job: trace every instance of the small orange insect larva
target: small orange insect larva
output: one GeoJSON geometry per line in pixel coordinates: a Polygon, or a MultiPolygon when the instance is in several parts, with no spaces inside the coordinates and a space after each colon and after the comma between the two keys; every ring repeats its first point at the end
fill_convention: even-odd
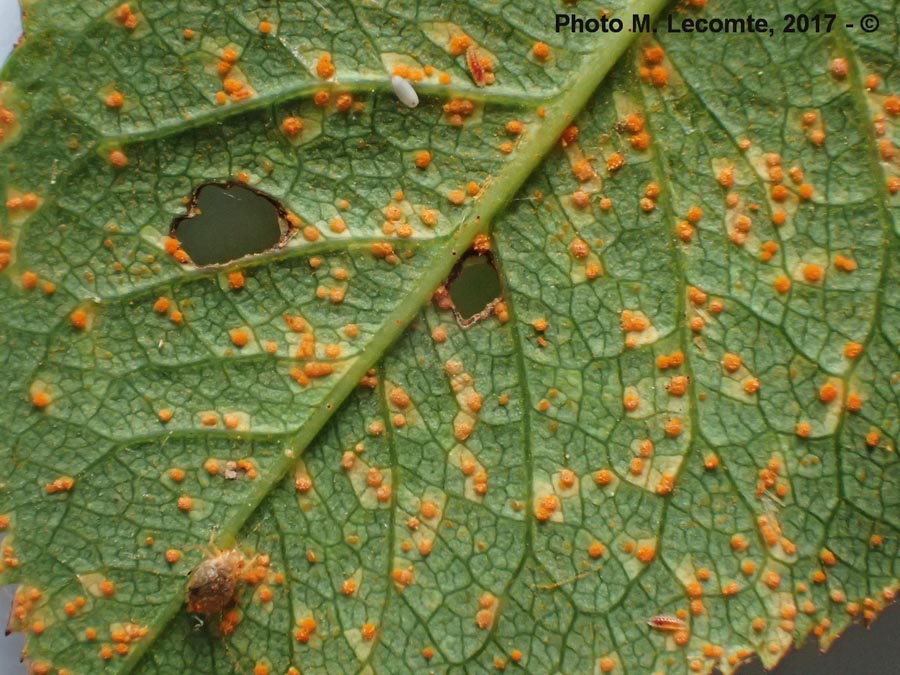
{"type": "Polygon", "coordinates": [[[637,476],[641,475],[643,471],[643,462],[641,458],[634,457],[629,464],[629,471],[632,475],[637,476]]]}
{"type": "Polygon", "coordinates": [[[475,620],[476,626],[484,631],[492,625],[494,617],[494,612],[489,608],[482,608],[477,612],[475,620]]]}
{"type": "Polygon", "coordinates": [[[786,186],[780,184],[772,186],[770,190],[770,195],[773,201],[778,202],[783,202],[790,196],[790,192],[786,186]]]}
{"type": "Polygon", "coordinates": [[[837,387],[833,383],[829,382],[819,388],[818,397],[821,402],[826,403],[833,401],[836,397],[838,393],[837,387]]]}
{"type": "Polygon", "coordinates": [[[644,48],[641,55],[642,62],[648,65],[656,65],[661,63],[664,57],[664,50],[659,46],[649,46],[644,48]]]}
{"type": "Polygon", "coordinates": [[[313,617],[306,617],[300,621],[298,626],[294,634],[296,640],[301,643],[308,643],[310,636],[316,629],[317,623],[313,617]]]}
{"type": "Polygon", "coordinates": [[[242,329],[234,329],[229,331],[229,334],[232,344],[240,348],[246,346],[249,341],[248,333],[242,329]]]}
{"type": "Polygon", "coordinates": [[[811,283],[815,283],[821,280],[822,276],[822,269],[818,264],[812,263],[804,265],[802,272],[805,280],[811,283]]]}
{"type": "Polygon", "coordinates": [[[558,480],[558,484],[561,489],[570,489],[575,483],[576,478],[575,474],[571,469],[565,468],[560,471],[558,480]]]}
{"type": "Polygon", "coordinates": [[[739,355],[731,353],[726,353],[723,357],[722,364],[725,370],[730,373],[736,372],[742,366],[742,360],[739,355]]]}
{"type": "Polygon", "coordinates": [[[687,391],[687,378],[684,376],[676,376],[672,378],[667,386],[668,394],[675,396],[681,396],[687,391]]]}
{"type": "Polygon", "coordinates": [[[353,97],[348,93],[343,93],[338,95],[335,102],[335,106],[338,111],[343,112],[349,111],[353,104],[353,97]]]}
{"type": "Polygon", "coordinates": [[[319,77],[323,79],[328,79],[334,76],[335,72],[335,68],[333,64],[329,53],[322,53],[317,61],[316,72],[319,77]]]}
{"type": "Polygon", "coordinates": [[[537,60],[543,61],[550,57],[550,48],[546,43],[538,41],[533,44],[532,49],[532,54],[537,60]]]}
{"type": "Polygon", "coordinates": [[[830,71],[833,77],[838,80],[843,80],[847,75],[849,71],[849,65],[846,59],[842,57],[838,57],[833,59],[830,65],[830,71]]]}
{"type": "Polygon", "coordinates": [[[767,262],[773,258],[778,249],[778,246],[776,242],[770,240],[763,243],[759,256],[760,261],[767,262]]]}
{"type": "Polygon", "coordinates": [[[667,68],[660,66],[654,66],[650,71],[650,79],[654,86],[660,88],[664,88],[668,86],[669,74],[667,68]]]}
{"type": "Polygon", "coordinates": [[[122,3],[116,10],[115,15],[116,21],[130,31],[135,29],[138,24],[138,18],[132,11],[128,3],[122,3]]]}
{"type": "Polygon", "coordinates": [[[746,394],[753,394],[757,392],[760,387],[760,383],[758,379],[754,378],[750,378],[743,383],[743,388],[746,394]]]}
{"type": "Polygon", "coordinates": [[[639,406],[640,401],[636,395],[632,394],[626,394],[623,398],[623,405],[624,409],[628,411],[632,411],[636,410],[639,406]]]}
{"type": "Polygon", "coordinates": [[[742,552],[746,550],[749,546],[749,543],[746,538],[741,534],[736,534],[732,535],[730,540],[730,544],[731,548],[737,551],[742,552]]]}
{"type": "Polygon", "coordinates": [[[71,326],[77,330],[84,330],[87,325],[87,315],[85,311],[80,309],[77,309],[72,312],[69,317],[71,326]]]}
{"type": "Polygon", "coordinates": [[[892,116],[896,116],[900,115],[900,97],[894,95],[886,97],[883,103],[883,108],[885,112],[892,116]]]}
{"type": "Polygon", "coordinates": [[[453,190],[448,193],[448,201],[452,204],[458,206],[464,203],[465,199],[465,193],[461,190],[453,190]]]}
{"type": "Polygon", "coordinates": [[[639,546],[635,552],[635,556],[639,561],[643,563],[648,564],[654,559],[655,555],[655,549],[650,546],[639,546]]]}
{"type": "Polygon", "coordinates": [[[452,56],[458,56],[464,53],[472,44],[472,39],[467,35],[464,34],[451,36],[449,43],[449,51],[452,56]]]}
{"type": "Polygon", "coordinates": [[[286,118],[281,122],[280,129],[284,135],[290,138],[296,137],[304,128],[303,122],[299,117],[291,116],[286,118]]]}
{"type": "Polygon", "coordinates": [[[870,91],[876,90],[880,83],[880,78],[876,73],[871,73],[865,76],[864,85],[867,90],[870,91]]]}
{"type": "Polygon", "coordinates": [[[416,154],[415,159],[415,164],[417,168],[422,169],[426,169],[430,164],[432,157],[430,152],[426,150],[421,150],[416,154]]]}
{"type": "Polygon", "coordinates": [[[613,476],[611,471],[607,469],[601,469],[594,473],[593,478],[595,483],[599,486],[604,486],[609,484],[612,482],[613,476]]]}
{"type": "Polygon", "coordinates": [[[851,341],[845,344],[843,352],[845,358],[852,359],[856,359],[862,352],[864,346],[860,343],[851,341]]]}
{"type": "Polygon", "coordinates": [[[670,418],[664,426],[664,430],[667,436],[675,438],[681,434],[682,428],[680,419],[676,418],[670,418]]]}
{"type": "Polygon", "coordinates": [[[586,182],[592,179],[596,174],[589,160],[583,159],[574,163],[571,168],[573,175],[581,182],[586,182]]]}
{"type": "Polygon", "coordinates": [[[676,234],[680,240],[686,243],[692,240],[694,233],[694,229],[688,221],[679,221],[676,226],[676,234]]]}
{"type": "Polygon", "coordinates": [[[608,172],[612,173],[622,168],[625,163],[625,158],[622,154],[615,152],[610,155],[606,160],[606,168],[608,172]]]}
{"type": "Polygon", "coordinates": [[[403,587],[408,586],[413,583],[414,578],[412,568],[408,568],[404,569],[394,569],[392,572],[392,579],[398,586],[403,587]]]}
{"type": "Polygon", "coordinates": [[[739,590],[739,586],[737,582],[728,582],[723,585],[721,591],[723,595],[728,596],[736,595],[739,590]]]}
{"type": "Polygon", "coordinates": [[[124,103],[124,98],[123,94],[117,91],[113,91],[106,95],[104,100],[107,107],[111,109],[117,109],[122,107],[124,103]]]}
{"type": "Polygon", "coordinates": [[[55,494],[61,492],[69,492],[74,486],[74,478],[67,476],[63,476],[53,480],[53,481],[45,486],[45,490],[47,494],[55,494]]]}
{"type": "Polygon", "coordinates": [[[589,556],[593,559],[599,558],[604,554],[605,548],[601,542],[595,540],[590,543],[587,550],[589,556]]]}
{"type": "Polygon", "coordinates": [[[615,667],[615,660],[608,656],[603,656],[598,663],[600,670],[604,673],[608,673],[612,672],[615,667]]]}
{"type": "Polygon", "coordinates": [[[434,503],[429,501],[424,501],[420,508],[420,512],[423,518],[430,520],[430,519],[434,518],[437,513],[437,507],[434,503]]]}
{"type": "Polygon", "coordinates": [[[304,374],[311,378],[321,378],[330,375],[333,371],[333,366],[327,363],[313,362],[309,362],[304,365],[304,374]]]}
{"type": "Polygon", "coordinates": [[[631,145],[635,150],[642,151],[647,150],[650,146],[650,137],[647,133],[642,131],[632,135],[629,140],[631,145]]]}
{"type": "Polygon", "coordinates": [[[791,286],[791,280],[786,276],[782,275],[773,280],[773,286],[778,293],[783,294],[789,290],[791,286]]]}
{"type": "Polygon", "coordinates": [[[518,120],[514,119],[507,122],[505,126],[505,130],[509,133],[514,135],[518,135],[524,132],[524,128],[523,124],[518,120]]]}
{"type": "Polygon", "coordinates": [[[854,259],[837,254],[834,259],[834,264],[835,268],[841,271],[849,273],[857,269],[857,264],[854,259]]]}
{"type": "Polygon", "coordinates": [[[120,169],[126,167],[128,164],[128,160],[125,154],[120,150],[112,150],[109,154],[108,159],[109,163],[115,168],[120,169]]]}
{"type": "Polygon", "coordinates": [[[674,488],[674,476],[671,474],[663,474],[660,478],[655,488],[656,493],[660,495],[666,495],[671,493],[674,488]]]}

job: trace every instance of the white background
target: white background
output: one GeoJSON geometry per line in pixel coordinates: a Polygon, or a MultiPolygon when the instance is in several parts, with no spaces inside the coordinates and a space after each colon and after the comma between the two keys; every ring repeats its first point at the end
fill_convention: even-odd
{"type": "MultiPolygon", "coordinates": [[[[21,23],[18,5],[16,0],[0,0],[0,62],[4,62],[13,45],[21,33],[21,23]]],[[[0,673],[4,672],[0,669],[0,673]]]]}

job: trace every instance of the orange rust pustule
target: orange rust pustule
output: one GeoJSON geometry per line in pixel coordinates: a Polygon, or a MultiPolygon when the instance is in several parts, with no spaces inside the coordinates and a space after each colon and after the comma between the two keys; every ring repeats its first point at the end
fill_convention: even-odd
{"type": "Polygon", "coordinates": [[[245,564],[243,556],[235,549],[230,549],[202,562],[193,572],[187,586],[187,612],[208,615],[219,613],[233,602],[237,584],[245,564]]]}

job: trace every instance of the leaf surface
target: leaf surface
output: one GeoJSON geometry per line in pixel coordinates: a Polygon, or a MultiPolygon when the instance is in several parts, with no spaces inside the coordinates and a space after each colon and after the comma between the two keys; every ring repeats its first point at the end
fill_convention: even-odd
{"type": "MultiPolygon", "coordinates": [[[[827,643],[855,617],[873,618],[896,589],[897,532],[898,262],[891,100],[896,55],[890,27],[870,35],[660,36],[663,52],[643,40],[622,57],[612,77],[597,87],[634,35],[567,37],[553,33],[549,18],[524,9],[471,5],[400,12],[370,5],[199,8],[133,4],[136,28],[121,26],[116,7],[36,3],[29,11],[28,38],[4,71],[3,104],[17,119],[4,129],[2,178],[8,200],[37,194],[36,209],[12,202],[0,233],[12,248],[3,275],[4,465],[13,467],[0,498],[13,530],[4,553],[5,577],[21,584],[13,627],[29,630],[30,659],[70,672],[146,673],[488,671],[517,662],[529,672],[685,672],[732,667],[755,652],[770,664],[812,630],[827,643]],[[240,176],[299,216],[302,226],[285,248],[214,270],[180,263],[164,251],[167,230],[194,186],[240,176]],[[448,312],[422,307],[478,232],[488,232],[505,292],[496,316],[463,331],[448,312]],[[235,614],[209,618],[200,630],[183,609],[186,575],[204,556],[211,531],[249,556],[235,614]],[[450,39],[467,33],[494,61],[497,83],[476,89],[450,39]],[[437,71],[417,87],[423,104],[408,111],[389,92],[389,74],[398,64],[437,71]],[[216,104],[225,82],[216,69],[227,48],[238,56],[229,75],[251,96],[216,104]],[[457,127],[441,107],[452,98],[472,100],[475,111],[457,127]],[[647,626],[649,618],[681,611],[688,628],[670,633],[647,626]],[[304,120],[301,134],[287,138],[280,124],[288,116],[304,120]],[[316,72],[322,52],[331,53],[335,77],[316,72]],[[551,45],[546,62],[531,54],[536,39],[551,45]],[[332,366],[324,378],[305,375],[310,363],[332,366]],[[362,108],[335,109],[345,92],[362,108]],[[414,165],[423,148],[433,156],[426,170],[414,165]],[[112,90],[124,95],[120,109],[105,105],[112,90]],[[366,388],[355,384],[384,355],[366,388]],[[127,156],[127,167],[110,165],[114,149],[127,156]],[[228,274],[240,270],[245,284],[234,289],[228,274]],[[574,121],[579,138],[557,139],[574,121]]],[[[743,3],[722,3],[715,16],[746,15],[743,3]]],[[[636,2],[618,12],[654,12],[660,3],[636,2]]]]}

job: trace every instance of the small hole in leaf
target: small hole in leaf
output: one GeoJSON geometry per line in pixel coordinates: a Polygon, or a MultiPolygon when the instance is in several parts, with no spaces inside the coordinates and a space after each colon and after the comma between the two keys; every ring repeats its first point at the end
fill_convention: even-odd
{"type": "Polygon", "coordinates": [[[258,254],[284,245],[292,232],[287,220],[287,212],[275,198],[238,183],[210,183],[199,185],[192,194],[187,213],[173,220],[171,235],[176,238],[193,263],[199,266],[223,264],[250,255],[258,254]]]}
{"type": "Polygon", "coordinates": [[[480,253],[470,249],[455,266],[448,277],[447,288],[458,323],[463,327],[468,327],[481,320],[490,316],[502,293],[502,287],[499,276],[495,267],[492,254],[488,251],[480,253]]]}

